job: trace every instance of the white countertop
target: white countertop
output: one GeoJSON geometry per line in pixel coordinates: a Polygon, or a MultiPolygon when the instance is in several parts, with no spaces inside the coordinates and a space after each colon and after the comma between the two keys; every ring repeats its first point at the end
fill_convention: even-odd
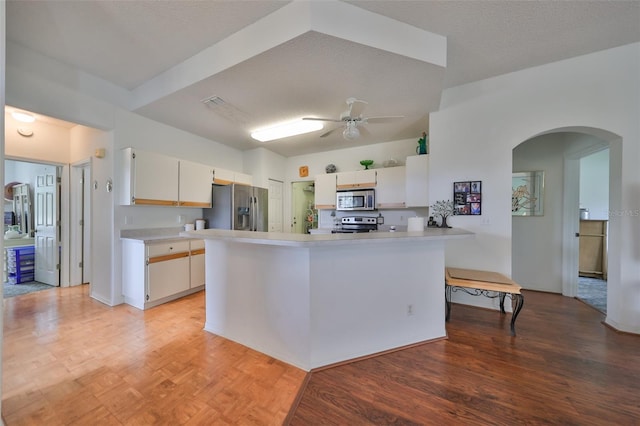
{"type": "Polygon", "coordinates": [[[467,238],[473,237],[474,233],[458,228],[430,228],[420,232],[379,232],[336,234],[302,234],[271,232],[258,232],[212,229],[208,229],[196,231],[180,232],[180,236],[201,239],[211,239],[263,245],[302,247],[358,244],[382,244],[399,241],[436,241],[467,238]]]}
{"type": "Polygon", "coordinates": [[[133,229],[121,230],[120,238],[130,240],[139,241],[143,243],[156,242],[164,242],[183,241],[197,238],[191,237],[187,237],[180,235],[184,228],[180,227],[174,228],[159,228],[133,229]]]}

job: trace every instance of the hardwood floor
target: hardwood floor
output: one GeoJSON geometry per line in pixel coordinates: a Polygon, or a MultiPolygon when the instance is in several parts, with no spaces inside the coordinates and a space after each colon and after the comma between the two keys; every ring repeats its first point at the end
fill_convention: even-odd
{"type": "Polygon", "coordinates": [[[580,301],[558,295],[524,291],[525,304],[516,324],[518,337],[509,337],[509,316],[501,316],[495,312],[461,305],[453,305],[451,321],[447,324],[448,339],[322,371],[312,373],[298,407],[289,419],[292,426],[325,424],[330,425],[459,425],[561,424],[566,425],[640,425],[640,336],[618,333],[602,324],[604,315],[580,301]]]}
{"type": "Polygon", "coordinates": [[[306,376],[305,372],[240,345],[204,331],[204,301],[203,292],[143,312],[125,305],[110,308],[88,297],[88,286],[48,290],[5,300],[4,313],[3,394],[2,411],[6,425],[138,425],[161,424],[219,425],[242,424],[280,425],[285,418],[306,376]]]}
{"type": "Polygon", "coordinates": [[[48,290],[5,300],[2,410],[6,425],[146,425],[150,424],[227,425],[300,425],[481,424],[502,425],[523,424],[640,425],[640,336],[618,333],[601,324],[603,314],[578,300],[546,293],[524,292],[526,302],[517,322],[518,337],[509,336],[509,316],[500,316],[497,312],[453,304],[451,321],[447,325],[448,339],[312,373],[305,388],[303,371],[202,330],[204,319],[204,298],[202,292],[144,312],[124,305],[111,308],[89,298],[86,287],[48,290]],[[297,407],[292,407],[299,390],[303,390],[297,407]]]}

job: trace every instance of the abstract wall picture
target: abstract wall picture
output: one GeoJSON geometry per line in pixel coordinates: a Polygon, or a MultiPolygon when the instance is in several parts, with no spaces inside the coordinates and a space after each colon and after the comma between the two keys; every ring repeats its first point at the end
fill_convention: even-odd
{"type": "Polygon", "coordinates": [[[512,176],[512,216],[543,216],[544,186],[544,171],[532,171],[530,172],[514,172],[512,176]]]}

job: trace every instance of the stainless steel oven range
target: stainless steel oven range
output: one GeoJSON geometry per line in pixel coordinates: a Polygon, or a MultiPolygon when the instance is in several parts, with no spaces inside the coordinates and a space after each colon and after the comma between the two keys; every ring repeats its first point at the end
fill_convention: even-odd
{"type": "Polygon", "coordinates": [[[377,231],[378,227],[377,222],[377,218],[373,217],[348,216],[341,219],[341,227],[332,231],[332,233],[361,233],[368,232],[377,231]]]}

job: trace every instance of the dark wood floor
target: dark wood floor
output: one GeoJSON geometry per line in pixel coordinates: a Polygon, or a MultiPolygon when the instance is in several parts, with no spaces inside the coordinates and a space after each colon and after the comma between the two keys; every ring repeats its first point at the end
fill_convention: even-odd
{"type": "Polygon", "coordinates": [[[545,293],[525,292],[525,306],[517,322],[518,337],[509,337],[508,320],[495,312],[459,305],[453,305],[451,322],[447,326],[449,339],[322,371],[312,373],[297,410],[289,417],[291,426],[312,425],[505,425],[528,424],[591,425],[640,425],[640,336],[618,333],[603,325],[604,316],[593,308],[575,299],[545,293]]]}
{"type": "Polygon", "coordinates": [[[2,411],[6,425],[139,424],[240,425],[304,425],[479,424],[504,425],[523,424],[640,425],[640,336],[617,333],[601,324],[604,315],[576,299],[546,293],[525,292],[525,305],[517,324],[518,337],[509,336],[509,317],[483,309],[454,305],[447,339],[309,374],[202,330],[204,315],[203,292],[144,312],[123,305],[111,309],[89,298],[86,287],[50,290],[5,300],[4,318],[3,389],[2,411]],[[302,390],[299,404],[292,408],[296,396],[302,390]]]}

